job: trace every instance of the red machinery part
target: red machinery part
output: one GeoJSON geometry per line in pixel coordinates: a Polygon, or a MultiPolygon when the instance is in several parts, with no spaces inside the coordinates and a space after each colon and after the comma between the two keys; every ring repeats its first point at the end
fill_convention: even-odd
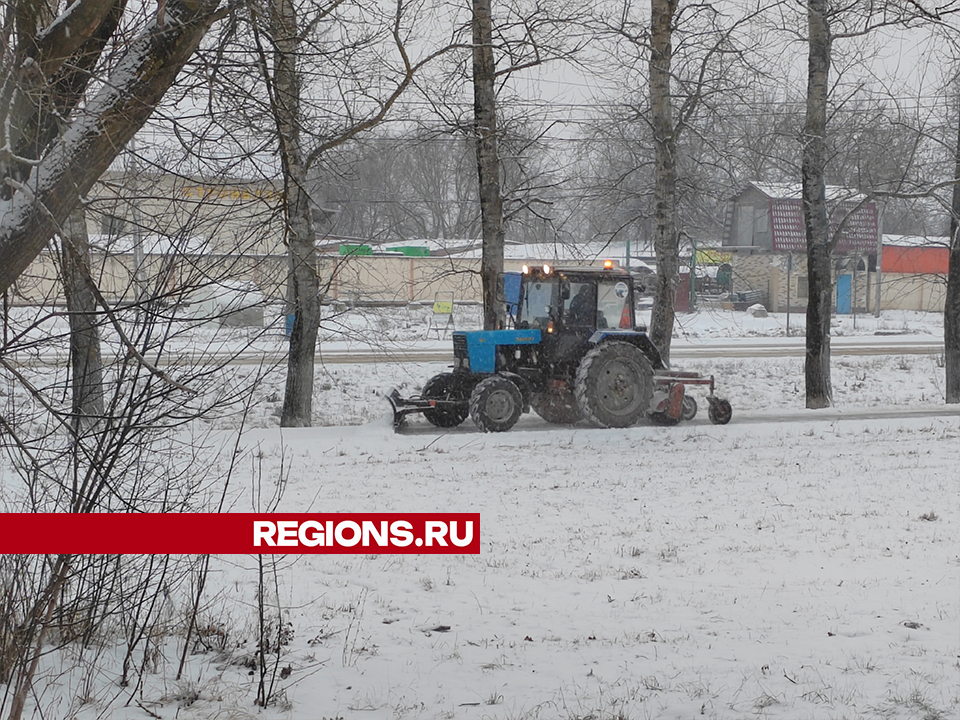
{"type": "Polygon", "coordinates": [[[674,419],[680,418],[682,412],[683,400],[685,391],[683,383],[675,383],[670,386],[668,391],[669,397],[669,401],[666,410],[666,414],[669,418],[674,419]]]}

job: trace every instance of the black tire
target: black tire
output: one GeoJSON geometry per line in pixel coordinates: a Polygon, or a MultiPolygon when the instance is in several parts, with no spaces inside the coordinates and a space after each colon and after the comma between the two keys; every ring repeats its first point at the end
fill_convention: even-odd
{"type": "Polygon", "coordinates": [[[477,427],[484,432],[502,432],[511,429],[519,418],[523,409],[523,399],[520,389],[509,379],[499,376],[492,376],[481,381],[474,389],[471,395],[469,405],[469,413],[477,427]]]}
{"type": "Polygon", "coordinates": [[[582,415],[578,406],[574,393],[569,390],[554,389],[549,391],[536,393],[531,397],[531,406],[538,415],[548,423],[563,425],[571,425],[582,419],[582,415]]]}
{"type": "Polygon", "coordinates": [[[731,405],[727,400],[721,399],[711,400],[708,415],[711,423],[722,425],[729,423],[732,417],[732,409],[731,405]]]}
{"type": "Polygon", "coordinates": [[[695,398],[689,395],[685,395],[683,400],[680,419],[684,421],[689,421],[695,418],[698,411],[698,406],[695,398]]]}
{"type": "MultiPolygon", "coordinates": [[[[462,396],[461,384],[452,373],[441,373],[429,379],[425,384],[421,393],[421,397],[426,399],[465,400],[462,396]]],[[[435,407],[424,410],[423,415],[435,427],[449,428],[458,426],[465,420],[468,414],[467,403],[461,405],[439,408],[435,407]]]]}
{"type": "Polygon", "coordinates": [[[599,345],[587,352],[577,369],[575,391],[578,405],[584,417],[593,425],[599,427],[626,427],[634,425],[647,414],[653,393],[653,374],[650,362],[640,349],[630,343],[615,341],[599,345]]]}

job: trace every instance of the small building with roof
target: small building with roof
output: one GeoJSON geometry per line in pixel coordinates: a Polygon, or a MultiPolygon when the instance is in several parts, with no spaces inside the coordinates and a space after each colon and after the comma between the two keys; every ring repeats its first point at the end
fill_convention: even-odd
{"type": "MultiPolygon", "coordinates": [[[[772,311],[803,310],[807,302],[806,243],[801,184],[797,183],[771,183],[751,182],[734,197],[728,207],[722,249],[731,254],[731,291],[734,296],[748,295],[757,299],[772,311]]],[[[855,190],[829,185],[826,189],[831,236],[839,233],[833,250],[836,309],[838,313],[865,312],[874,306],[876,295],[876,260],[880,247],[879,221],[876,203],[855,190]]]]}

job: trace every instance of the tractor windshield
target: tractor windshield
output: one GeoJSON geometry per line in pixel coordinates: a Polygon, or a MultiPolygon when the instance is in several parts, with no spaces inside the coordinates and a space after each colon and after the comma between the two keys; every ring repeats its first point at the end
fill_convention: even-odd
{"type": "Polygon", "coordinates": [[[537,328],[546,330],[553,317],[550,310],[555,307],[559,284],[556,278],[536,279],[524,280],[517,317],[517,328],[537,328]]]}

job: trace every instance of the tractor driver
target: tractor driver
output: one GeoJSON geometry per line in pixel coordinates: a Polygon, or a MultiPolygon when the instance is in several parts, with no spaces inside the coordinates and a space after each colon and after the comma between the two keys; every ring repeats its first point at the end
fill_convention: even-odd
{"type": "Polygon", "coordinates": [[[595,320],[596,305],[595,286],[589,283],[583,283],[580,287],[570,304],[567,317],[567,323],[571,325],[584,325],[593,327],[595,320]]]}

